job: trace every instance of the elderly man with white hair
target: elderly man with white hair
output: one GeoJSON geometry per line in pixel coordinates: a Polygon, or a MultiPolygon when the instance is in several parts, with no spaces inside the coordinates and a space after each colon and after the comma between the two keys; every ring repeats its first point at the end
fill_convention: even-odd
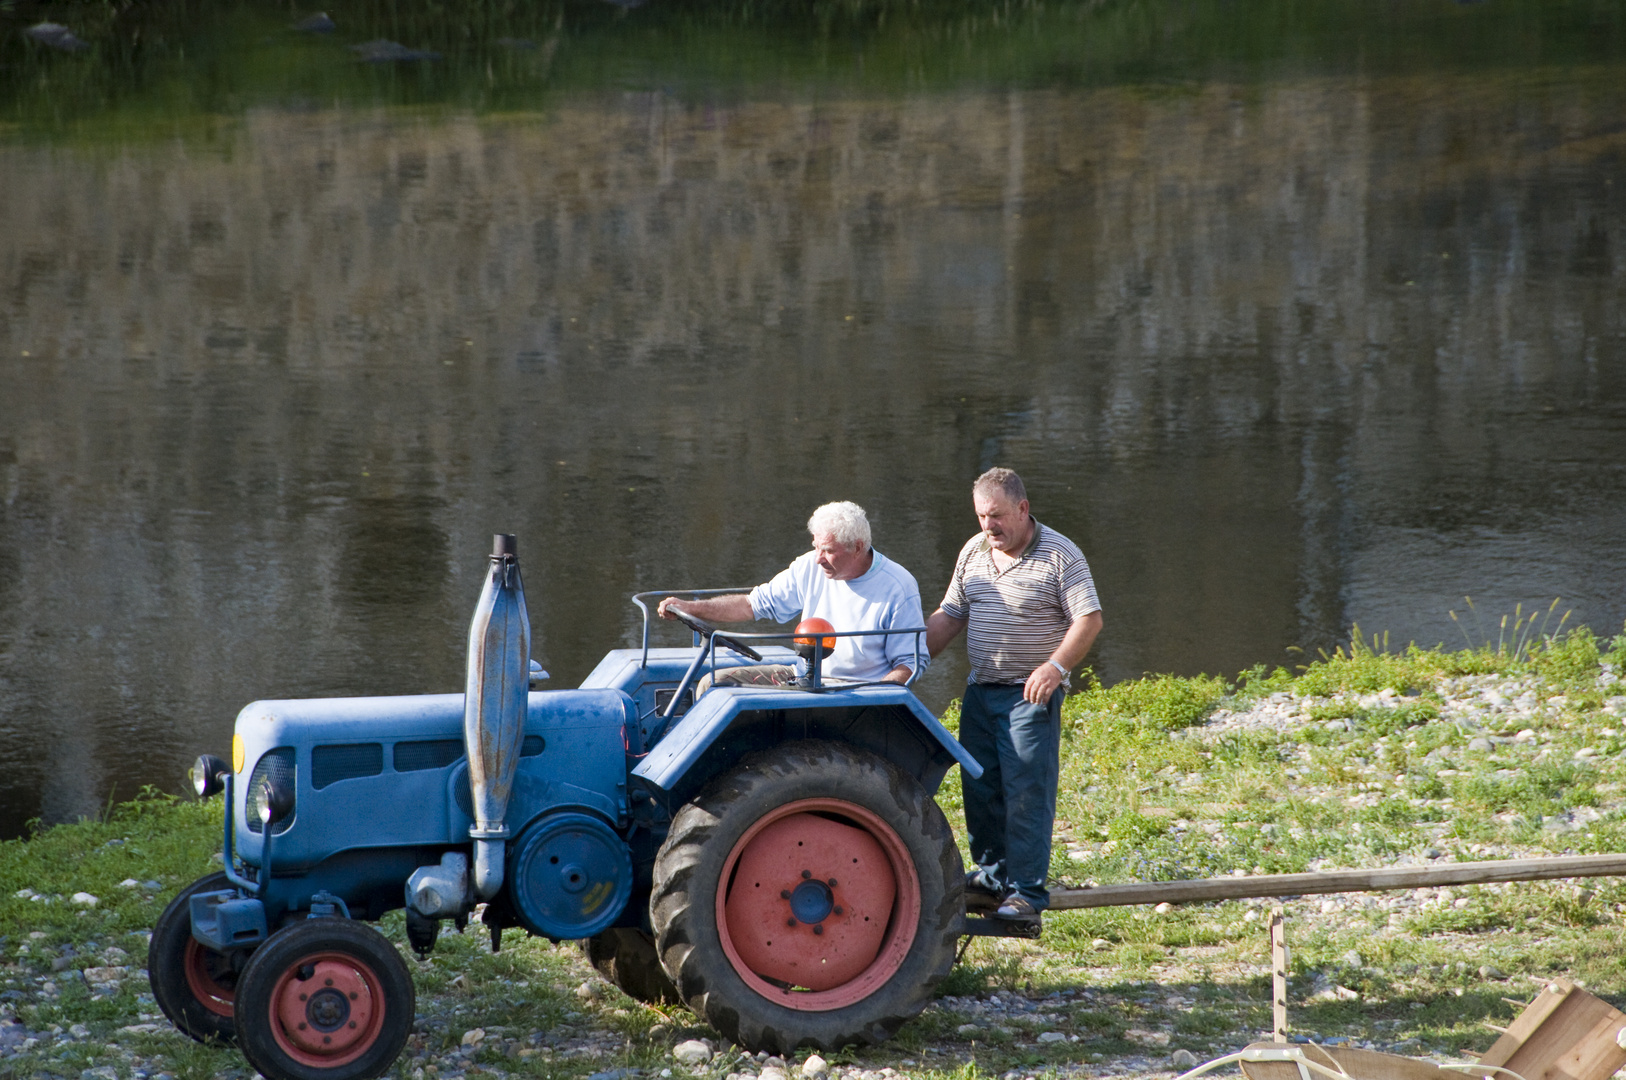
{"type": "MultiPolygon", "coordinates": [[[[673,609],[711,622],[741,622],[757,619],[783,623],[815,617],[828,620],[835,631],[907,629],[925,626],[918,585],[909,571],[872,548],[870,526],[862,506],[843,500],[818,507],[807,522],[813,546],[772,579],[747,593],[693,600],[663,599],[657,609],[662,618],[672,618],[673,609]]],[[[821,664],[824,676],[854,681],[907,683],[917,661],[913,634],[837,637],[834,652],[821,664]]],[[[742,685],[787,685],[800,674],[788,665],[762,665],[725,669],[717,673],[714,683],[742,685]]],[[[929,662],[923,648],[917,662],[923,667],[929,662]]]]}

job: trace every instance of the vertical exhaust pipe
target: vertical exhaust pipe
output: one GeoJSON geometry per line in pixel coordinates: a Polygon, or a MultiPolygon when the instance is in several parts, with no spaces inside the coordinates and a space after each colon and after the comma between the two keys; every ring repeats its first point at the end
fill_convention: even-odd
{"type": "Polygon", "coordinates": [[[504,881],[504,850],[509,831],[504,819],[523,738],[529,681],[530,627],[513,535],[496,534],[485,583],[470,626],[464,730],[475,822],[469,831],[474,844],[474,888],[480,899],[488,900],[498,892],[504,881]]]}

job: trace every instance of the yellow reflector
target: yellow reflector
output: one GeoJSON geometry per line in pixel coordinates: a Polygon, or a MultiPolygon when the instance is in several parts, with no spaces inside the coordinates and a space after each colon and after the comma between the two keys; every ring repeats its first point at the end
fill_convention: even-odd
{"type": "Polygon", "coordinates": [[[242,773],[245,763],[245,749],[242,735],[234,733],[232,743],[232,765],[234,773],[242,773]]]}

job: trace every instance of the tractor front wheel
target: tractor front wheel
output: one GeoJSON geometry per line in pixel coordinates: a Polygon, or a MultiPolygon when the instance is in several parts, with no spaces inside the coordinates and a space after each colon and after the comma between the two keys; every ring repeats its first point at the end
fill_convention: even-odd
{"type": "Polygon", "coordinates": [[[191,932],[190,900],[195,894],[221,891],[231,887],[223,872],[202,877],[181,891],[168,905],[155,924],[149,946],[147,968],[153,995],[161,1010],[181,1032],[198,1041],[232,1043],[236,1037],[233,1015],[235,991],[241,960],[209,949],[197,942],[191,932]]]}
{"type": "Polygon", "coordinates": [[[373,1080],[387,1072],[404,1047],[414,1021],[415,993],[408,967],[388,938],[362,923],[340,918],[317,918],[297,921],[275,934],[256,951],[240,977],[234,1006],[239,1048],[250,1064],[269,1080],[373,1080]]]}
{"type": "Polygon", "coordinates": [[[963,910],[963,866],[945,816],[916,780],[879,757],[844,744],[809,740],[750,755],[679,811],[656,860],[651,910],[661,964],[691,1008],[725,1036],[750,1049],[785,1053],[805,1044],[829,1051],[854,1042],[881,1042],[928,1004],[934,988],[952,967],[963,910]]]}

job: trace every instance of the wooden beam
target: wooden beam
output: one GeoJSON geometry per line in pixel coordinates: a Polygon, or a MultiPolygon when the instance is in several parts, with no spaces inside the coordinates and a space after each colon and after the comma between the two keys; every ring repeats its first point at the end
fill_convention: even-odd
{"type": "Polygon", "coordinates": [[[1238,899],[1369,891],[1581,877],[1626,876],[1626,854],[1593,855],[1507,860],[1310,873],[1217,878],[1151,883],[1131,883],[1051,890],[1050,910],[1062,910],[1147,904],[1205,902],[1238,899]]]}
{"type": "Polygon", "coordinates": [[[1272,965],[1273,1042],[1288,1043],[1288,1021],[1287,1006],[1289,957],[1286,939],[1285,915],[1279,908],[1272,913],[1270,925],[1272,965]]]}

